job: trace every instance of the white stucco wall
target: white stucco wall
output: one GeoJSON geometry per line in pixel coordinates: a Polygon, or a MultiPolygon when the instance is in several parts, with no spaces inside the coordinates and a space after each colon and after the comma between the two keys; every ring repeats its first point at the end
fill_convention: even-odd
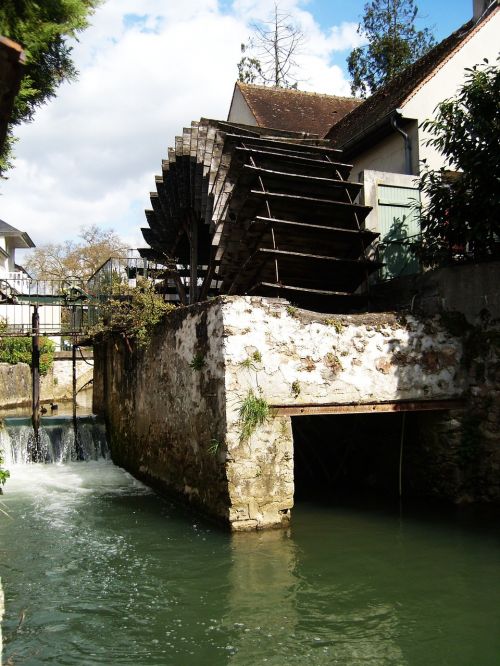
{"type": "MultiPolygon", "coordinates": [[[[0,304],[0,318],[6,321],[11,328],[24,331],[31,331],[33,309],[31,305],[25,304],[0,304]]],[[[61,306],[39,307],[40,331],[42,335],[50,335],[61,330],[61,306]]]]}
{"type": "Polygon", "coordinates": [[[15,271],[15,260],[16,238],[6,238],[6,251],[9,255],[8,264],[8,271],[15,271]]]}
{"type": "MultiPolygon", "coordinates": [[[[455,95],[465,79],[465,69],[481,63],[486,57],[491,64],[495,63],[500,49],[500,8],[497,8],[484,22],[478,31],[470,37],[435,74],[401,106],[405,117],[418,118],[420,123],[426,119],[433,117],[436,106],[442,101],[455,95]]],[[[427,134],[420,129],[419,143],[420,159],[426,159],[430,167],[434,169],[440,168],[443,164],[443,157],[434,149],[424,145],[427,134]]]]}
{"type": "MultiPolygon", "coordinates": [[[[350,178],[353,181],[359,181],[360,173],[364,171],[371,170],[383,172],[405,174],[405,160],[404,139],[399,133],[395,133],[388,136],[370,148],[355,157],[351,162],[353,165],[350,178]]],[[[416,174],[418,167],[419,160],[418,139],[418,132],[417,121],[404,127],[404,131],[408,133],[412,144],[412,172],[416,174]]]]}
{"type": "Polygon", "coordinates": [[[233,96],[228,116],[228,121],[238,123],[254,126],[258,124],[255,118],[247,104],[239,88],[235,87],[233,96]]]}

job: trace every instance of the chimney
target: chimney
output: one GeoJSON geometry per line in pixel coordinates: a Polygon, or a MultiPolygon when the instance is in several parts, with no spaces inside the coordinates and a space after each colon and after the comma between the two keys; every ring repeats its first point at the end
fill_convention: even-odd
{"type": "Polygon", "coordinates": [[[491,0],[473,0],[473,20],[476,21],[481,17],[491,3],[491,0]]]}

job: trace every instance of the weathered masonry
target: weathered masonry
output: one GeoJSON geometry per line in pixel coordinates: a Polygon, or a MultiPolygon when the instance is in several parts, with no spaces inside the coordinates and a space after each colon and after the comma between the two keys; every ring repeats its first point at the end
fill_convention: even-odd
{"type": "Polygon", "coordinates": [[[135,474],[182,497],[237,530],[285,525],[290,517],[294,494],[294,450],[290,414],[327,413],[441,409],[458,408],[466,386],[461,340],[449,332],[438,315],[421,319],[412,314],[372,313],[353,315],[327,315],[301,310],[288,305],[286,301],[246,296],[222,296],[210,301],[178,309],[169,314],[147,349],[132,349],[120,338],[106,340],[95,347],[95,410],[106,415],[113,459],[135,474]],[[242,406],[256,398],[271,408],[268,417],[253,430],[240,415],[242,406]]]}

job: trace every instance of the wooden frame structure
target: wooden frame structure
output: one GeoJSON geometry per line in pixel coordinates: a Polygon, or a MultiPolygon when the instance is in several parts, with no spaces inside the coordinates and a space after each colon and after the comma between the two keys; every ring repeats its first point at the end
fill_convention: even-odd
{"type": "Polygon", "coordinates": [[[149,248],[140,250],[142,256],[166,265],[171,286],[177,293],[181,303],[193,303],[216,294],[253,294],[285,297],[304,307],[343,311],[361,305],[366,294],[368,275],[381,266],[367,255],[367,249],[378,234],[365,229],[364,221],[371,208],[355,203],[362,185],[348,180],[351,166],[343,163],[341,152],[330,147],[327,141],[297,133],[272,131],[268,129],[233,125],[226,122],[202,119],[184,130],[162,164],[162,175],[156,178],[156,192],[151,192],[151,210],[146,211],[148,226],[141,230],[149,248]]]}

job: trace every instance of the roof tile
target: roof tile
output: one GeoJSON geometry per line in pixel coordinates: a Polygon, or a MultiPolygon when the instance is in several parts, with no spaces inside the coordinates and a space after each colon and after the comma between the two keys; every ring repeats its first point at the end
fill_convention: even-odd
{"type": "Polygon", "coordinates": [[[376,92],[330,128],[325,137],[332,140],[334,146],[341,148],[345,146],[359,135],[365,134],[366,130],[403,104],[414,92],[453,52],[457,48],[471,36],[475,29],[479,27],[498,10],[498,5],[494,5],[495,9],[478,23],[471,20],[438,44],[388,83],[376,92]]]}
{"type": "Polygon", "coordinates": [[[259,126],[295,132],[307,132],[322,137],[333,124],[337,122],[360,104],[362,100],[356,98],[342,97],[295,90],[242,83],[238,82],[237,85],[256,119],[259,126]]]}

